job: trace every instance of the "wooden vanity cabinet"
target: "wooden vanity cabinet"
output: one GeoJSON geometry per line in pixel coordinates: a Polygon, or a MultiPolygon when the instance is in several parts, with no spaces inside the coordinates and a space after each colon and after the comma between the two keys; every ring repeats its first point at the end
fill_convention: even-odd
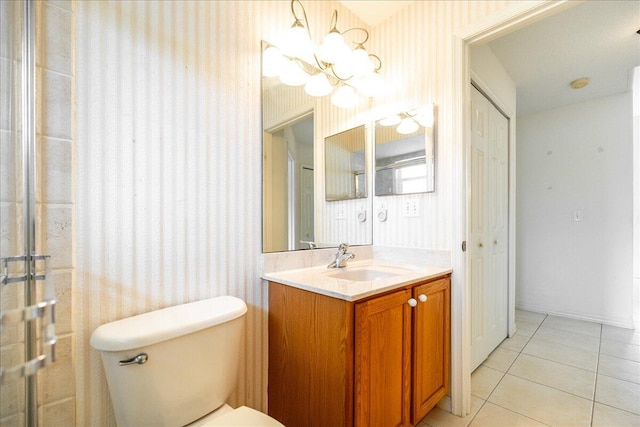
{"type": "Polygon", "coordinates": [[[449,380],[450,278],[446,275],[354,302],[333,298],[269,281],[269,340],[268,413],[288,427],[307,426],[413,426],[447,394],[449,380]],[[413,308],[408,302],[413,298],[417,304],[413,308]]]}

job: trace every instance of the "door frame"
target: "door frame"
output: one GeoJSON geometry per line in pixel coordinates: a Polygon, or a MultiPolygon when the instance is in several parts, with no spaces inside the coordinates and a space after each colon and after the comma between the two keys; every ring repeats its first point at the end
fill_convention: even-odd
{"type": "MultiPolygon", "coordinates": [[[[452,268],[455,273],[452,277],[452,322],[451,337],[452,341],[451,404],[451,412],[455,415],[463,416],[469,413],[471,408],[470,289],[468,274],[468,258],[461,248],[462,241],[467,241],[469,196],[469,157],[470,137],[469,120],[471,72],[470,67],[470,46],[485,43],[577,4],[568,0],[555,1],[547,0],[517,2],[453,33],[452,45],[453,84],[452,91],[452,123],[453,173],[452,192],[453,196],[452,268]]],[[[509,169],[509,261],[509,312],[515,314],[515,167],[509,169]]],[[[515,166],[515,138],[512,134],[515,130],[515,125],[510,128],[509,157],[510,163],[515,166]]],[[[515,324],[510,314],[509,334],[515,329],[515,324]]]]}

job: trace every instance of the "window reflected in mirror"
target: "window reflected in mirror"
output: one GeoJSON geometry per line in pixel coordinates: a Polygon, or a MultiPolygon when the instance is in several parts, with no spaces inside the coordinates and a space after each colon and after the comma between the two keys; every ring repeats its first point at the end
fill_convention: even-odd
{"type": "Polygon", "coordinates": [[[435,190],[434,164],[433,111],[432,105],[424,108],[387,117],[381,120],[376,121],[375,128],[375,196],[382,196],[431,192],[435,190]]]}
{"type": "Polygon", "coordinates": [[[366,143],[366,130],[364,125],[357,127],[325,138],[325,197],[327,201],[334,201],[367,198],[366,159],[365,153],[366,143]]]}

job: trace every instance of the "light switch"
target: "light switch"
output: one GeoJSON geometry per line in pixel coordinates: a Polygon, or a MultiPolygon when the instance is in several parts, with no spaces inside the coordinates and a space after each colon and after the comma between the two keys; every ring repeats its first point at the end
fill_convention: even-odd
{"type": "Polygon", "coordinates": [[[335,218],[338,220],[342,220],[346,219],[346,210],[344,205],[337,205],[335,211],[335,218]]]}

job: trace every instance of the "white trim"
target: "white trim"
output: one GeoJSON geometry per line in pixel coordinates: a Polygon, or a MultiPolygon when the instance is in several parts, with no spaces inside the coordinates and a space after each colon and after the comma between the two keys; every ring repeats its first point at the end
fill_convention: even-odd
{"type": "MultiPolygon", "coordinates": [[[[460,250],[461,241],[467,240],[468,204],[467,190],[469,181],[468,158],[470,136],[468,115],[470,106],[470,69],[469,46],[479,42],[486,43],[507,33],[574,5],[579,2],[545,0],[517,2],[489,16],[485,19],[454,32],[452,41],[453,53],[452,61],[453,71],[452,111],[453,181],[452,186],[453,196],[452,265],[454,273],[452,280],[451,371],[451,389],[452,413],[460,416],[468,414],[471,408],[471,384],[470,377],[471,355],[469,339],[470,335],[469,299],[470,293],[467,274],[468,266],[467,255],[460,250]]],[[[510,254],[509,252],[510,288],[515,281],[515,207],[510,205],[509,238],[510,254]]],[[[510,295],[509,303],[512,311],[515,302],[510,295]]],[[[510,155],[510,161],[515,161],[515,148],[510,155]]]]}
{"type": "Polygon", "coordinates": [[[634,329],[634,325],[633,318],[614,318],[601,316],[585,315],[580,313],[557,310],[551,310],[546,306],[541,306],[534,304],[518,304],[517,309],[522,310],[568,318],[597,323],[628,329],[634,329]]]}

